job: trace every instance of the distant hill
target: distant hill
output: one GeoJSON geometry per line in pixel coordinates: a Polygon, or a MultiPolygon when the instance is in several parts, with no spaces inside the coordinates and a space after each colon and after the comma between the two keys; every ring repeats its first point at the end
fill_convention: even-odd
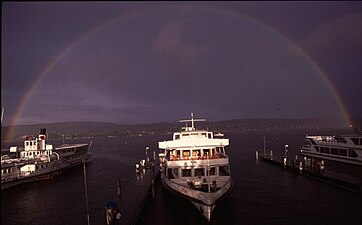
{"type": "MultiPolygon", "coordinates": [[[[56,123],[29,125],[21,125],[13,127],[7,126],[2,127],[2,140],[9,140],[8,133],[9,129],[13,129],[13,136],[17,141],[26,135],[37,135],[41,128],[46,128],[50,139],[60,139],[64,136],[68,138],[93,137],[122,136],[133,135],[133,136],[153,134],[165,134],[180,130],[181,126],[185,126],[185,124],[175,123],[168,123],[164,122],[148,124],[126,125],[101,122],[66,122],[62,123],[56,123]]],[[[239,119],[209,122],[198,122],[196,127],[203,129],[209,129],[216,132],[235,131],[262,130],[279,129],[319,128],[328,128],[341,127],[341,124],[336,124],[335,119],[331,118],[312,118],[308,119],[239,119]]],[[[361,124],[361,118],[356,118],[355,121],[361,124]]]]}

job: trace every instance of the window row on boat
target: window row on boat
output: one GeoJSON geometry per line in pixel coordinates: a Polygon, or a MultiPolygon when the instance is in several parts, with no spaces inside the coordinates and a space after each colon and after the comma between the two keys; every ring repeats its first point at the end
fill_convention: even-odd
{"type": "Polygon", "coordinates": [[[171,161],[176,160],[182,160],[190,158],[193,159],[205,159],[210,158],[208,159],[216,158],[220,158],[224,157],[225,153],[225,151],[224,147],[216,147],[214,148],[192,149],[178,149],[170,150],[170,159],[171,161]]]}
{"type": "Polygon", "coordinates": [[[59,148],[55,149],[56,152],[60,154],[69,153],[67,152],[78,153],[83,153],[87,152],[87,148],[88,149],[86,145],[84,146],[77,147],[71,148],[59,148]]]}
{"type": "MultiPolygon", "coordinates": [[[[322,143],[347,143],[347,140],[343,137],[333,136],[318,136],[311,139],[310,140],[315,144],[317,143],[315,142],[322,143]]],[[[359,137],[350,137],[350,140],[356,145],[362,145],[362,139],[359,137]]]]}
{"type": "Polygon", "coordinates": [[[174,136],[174,140],[178,140],[186,138],[207,138],[212,139],[213,137],[212,132],[188,132],[184,133],[175,133],[174,136]]]}
{"type": "Polygon", "coordinates": [[[347,157],[356,158],[358,157],[358,155],[354,150],[350,150],[343,148],[325,147],[320,147],[316,146],[316,151],[321,153],[334,155],[347,157]]]}
{"type": "Polygon", "coordinates": [[[64,154],[69,152],[73,152],[77,149],[75,148],[69,148],[65,149],[61,149],[61,150],[56,149],[56,153],[57,152],[60,154],[64,154]]]}
{"type": "Polygon", "coordinates": [[[73,154],[65,156],[62,156],[63,159],[67,160],[79,158],[81,158],[86,154],[78,153],[77,154],[73,154]]]}
{"type": "Polygon", "coordinates": [[[42,156],[45,155],[51,155],[51,151],[44,151],[43,155],[41,151],[29,151],[27,152],[21,152],[20,155],[21,153],[21,158],[28,157],[42,156]]]}
{"type": "Polygon", "coordinates": [[[1,175],[3,175],[11,173],[17,172],[20,170],[16,167],[11,167],[9,168],[2,168],[1,171],[1,175]]]}
{"type": "Polygon", "coordinates": [[[193,167],[185,168],[179,168],[181,167],[173,168],[169,168],[166,172],[166,176],[172,179],[184,177],[197,177],[199,178],[207,176],[230,176],[230,172],[229,167],[228,165],[223,165],[221,166],[212,166],[208,167],[191,168],[193,167]]]}

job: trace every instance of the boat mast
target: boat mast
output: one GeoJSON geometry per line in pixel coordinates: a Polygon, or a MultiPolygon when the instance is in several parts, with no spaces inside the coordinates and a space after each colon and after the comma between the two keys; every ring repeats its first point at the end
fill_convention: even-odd
{"type": "MultiPolygon", "coordinates": [[[[194,116],[192,112],[191,115],[191,119],[185,120],[181,120],[178,122],[191,122],[191,129],[189,130],[195,130],[195,123],[193,122],[198,121],[205,121],[205,119],[194,119],[194,116]]],[[[187,123],[186,125],[186,130],[188,130],[187,123]]]]}

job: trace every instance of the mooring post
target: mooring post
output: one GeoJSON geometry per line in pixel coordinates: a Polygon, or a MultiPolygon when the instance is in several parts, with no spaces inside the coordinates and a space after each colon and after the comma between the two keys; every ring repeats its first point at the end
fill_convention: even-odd
{"type": "Polygon", "coordinates": [[[274,151],[270,150],[270,159],[273,160],[273,152],[274,151]]]}
{"type": "Polygon", "coordinates": [[[299,173],[302,173],[303,167],[303,163],[301,160],[299,163],[299,173]]]}
{"type": "Polygon", "coordinates": [[[155,198],[155,188],[154,179],[152,179],[151,182],[152,195],[153,201],[155,198]]]}
{"type": "Polygon", "coordinates": [[[120,199],[121,197],[121,182],[119,179],[118,182],[117,195],[120,199]]]}
{"type": "Polygon", "coordinates": [[[259,155],[257,150],[256,152],[256,160],[260,159],[259,158],[259,155]]]}
{"type": "Polygon", "coordinates": [[[283,157],[283,163],[285,169],[287,165],[287,158],[285,157],[283,157]]]}

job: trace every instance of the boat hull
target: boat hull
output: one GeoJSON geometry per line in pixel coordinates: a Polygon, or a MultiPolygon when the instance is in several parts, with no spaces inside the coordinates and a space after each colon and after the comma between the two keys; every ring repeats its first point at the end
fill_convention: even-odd
{"type": "Polygon", "coordinates": [[[212,213],[215,207],[217,202],[221,200],[229,194],[232,188],[232,184],[231,179],[221,188],[215,192],[204,192],[183,186],[171,181],[163,174],[161,176],[161,180],[165,188],[174,194],[191,202],[202,215],[209,221],[211,220],[212,213]]]}

